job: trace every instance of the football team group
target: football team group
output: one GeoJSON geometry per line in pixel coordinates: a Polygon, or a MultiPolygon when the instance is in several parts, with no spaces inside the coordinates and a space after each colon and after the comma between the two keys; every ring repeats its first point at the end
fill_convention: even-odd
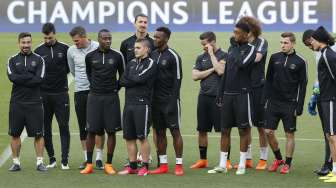
{"type": "MultiPolygon", "coordinates": [[[[112,35],[109,30],[103,29],[98,32],[97,42],[88,38],[85,28],[81,26],[74,27],[69,33],[74,45],[70,46],[57,40],[55,27],[51,22],[41,26],[44,42],[32,51],[32,35],[25,31],[18,35],[19,52],[8,59],[7,75],[13,85],[9,107],[9,131],[13,161],[9,171],[21,171],[20,156],[21,141],[20,136],[25,127],[29,137],[33,137],[37,158],[36,162],[37,170],[44,172],[57,166],[52,139],[52,121],[54,114],[59,126],[61,145],[61,169],[66,170],[70,168],[68,159],[70,147],[68,73],[74,77],[74,103],[79,127],[80,139],[85,161],[79,166],[81,175],[93,173],[93,151],[96,146],[95,169],[104,170],[106,174],[136,174],[140,176],[169,173],[166,129],[170,130],[176,157],[175,175],[179,176],[184,175],[183,162],[183,139],[180,131],[181,119],[180,93],[182,77],[182,63],[180,55],[168,45],[171,33],[168,27],[157,27],[152,38],[148,34],[148,16],[140,14],[135,17],[135,34],[121,42],[120,52],[111,48],[112,35]],[[112,161],[116,144],[116,133],[122,130],[129,158],[124,169],[117,172],[112,165],[112,161]],[[152,125],[153,141],[158,163],[156,169],[150,170],[151,157],[148,136],[152,125]],[[120,107],[119,90],[125,87],[125,104],[122,114],[120,107]],[[43,160],[44,147],[49,155],[49,164],[45,166],[43,160]],[[106,163],[101,162],[106,139],[106,163]]],[[[195,169],[208,168],[207,156],[208,134],[213,129],[221,134],[219,164],[207,173],[224,173],[234,168],[238,176],[246,173],[246,168],[253,168],[251,145],[251,129],[256,126],[259,136],[260,158],[254,169],[275,172],[280,168],[280,174],[290,173],[295,145],[295,137],[297,117],[303,113],[307,82],[307,61],[295,50],[296,36],[291,32],[284,32],[279,37],[281,51],[271,55],[265,72],[268,49],[268,41],[261,36],[262,32],[260,23],[255,18],[244,16],[235,24],[227,53],[216,44],[216,35],[210,31],[202,33],[199,37],[201,47],[204,52],[197,57],[192,72],[192,79],[201,82],[197,106],[197,121],[198,141],[200,158],[190,168],[195,169]],[[240,158],[238,164],[230,164],[231,130],[234,126],[238,129],[239,137],[240,158]],[[285,155],[283,158],[275,133],[281,119],[286,137],[285,155]],[[267,167],[268,145],[274,154],[274,161],[267,167]]],[[[334,111],[336,96],[336,49],[334,39],[322,26],[314,30],[310,29],[303,33],[302,42],[316,53],[316,66],[317,76],[308,107],[308,113],[315,116],[318,112],[325,138],[325,160],[322,168],[315,171],[324,182],[336,182],[336,120],[334,111]]]]}

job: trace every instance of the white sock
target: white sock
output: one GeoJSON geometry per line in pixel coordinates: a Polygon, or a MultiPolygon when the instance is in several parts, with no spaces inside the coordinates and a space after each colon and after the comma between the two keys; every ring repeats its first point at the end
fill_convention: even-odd
{"type": "Polygon", "coordinates": [[[260,147],[260,159],[265,160],[269,159],[268,158],[268,147],[260,147]]]}
{"type": "Polygon", "coordinates": [[[36,164],[37,166],[41,164],[43,164],[43,157],[37,157],[36,162],[37,160],[36,164]]]}
{"type": "Polygon", "coordinates": [[[84,158],[86,162],[87,160],[87,151],[85,150],[83,150],[84,158]]]}
{"type": "Polygon", "coordinates": [[[250,144],[249,143],[247,151],[247,155],[246,158],[248,159],[252,159],[252,145],[250,144]]]}
{"type": "Polygon", "coordinates": [[[239,167],[237,168],[245,168],[246,166],[246,164],[247,152],[240,152],[240,156],[239,167]]]}
{"type": "Polygon", "coordinates": [[[223,168],[226,168],[227,159],[228,155],[228,152],[220,152],[220,161],[219,166],[223,168]]]}
{"type": "Polygon", "coordinates": [[[96,162],[98,160],[102,160],[103,156],[102,157],[103,153],[103,150],[102,149],[98,149],[97,147],[96,152],[96,162]]]}
{"type": "Polygon", "coordinates": [[[14,157],[16,158],[13,158],[13,163],[19,165],[20,165],[20,161],[18,157],[14,157]]]}
{"type": "Polygon", "coordinates": [[[167,164],[168,162],[167,155],[159,155],[160,163],[161,164],[167,164]]]}
{"type": "Polygon", "coordinates": [[[182,165],[183,163],[183,159],[181,158],[176,158],[176,165],[182,165]]]}
{"type": "Polygon", "coordinates": [[[336,176],[336,162],[333,162],[333,169],[332,170],[333,174],[335,174],[336,176]]]}

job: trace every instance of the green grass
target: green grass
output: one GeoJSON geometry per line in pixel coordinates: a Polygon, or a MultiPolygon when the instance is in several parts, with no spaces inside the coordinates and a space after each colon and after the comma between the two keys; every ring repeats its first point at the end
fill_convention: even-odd
{"type": "MultiPolygon", "coordinates": [[[[224,186],[231,187],[310,187],[328,186],[321,183],[312,172],[316,168],[320,165],[323,160],[324,152],[322,138],[322,131],[317,118],[304,114],[298,121],[297,143],[293,163],[293,168],[291,174],[285,176],[252,170],[248,170],[248,174],[242,177],[234,175],[234,171],[229,172],[229,174],[207,175],[205,170],[191,170],[187,168],[198,158],[198,147],[196,133],[196,107],[199,83],[192,81],[191,76],[192,67],[198,54],[202,53],[198,38],[199,33],[174,33],[171,38],[170,45],[181,55],[183,62],[183,79],[181,95],[182,105],[182,134],[189,135],[184,137],[184,160],[186,175],[182,177],[176,177],[171,174],[159,176],[138,177],[132,176],[106,176],[100,171],[88,176],[80,175],[77,166],[83,161],[83,157],[79,141],[78,128],[73,106],[73,86],[71,86],[71,113],[70,128],[72,133],[70,155],[70,171],[62,171],[58,169],[54,169],[45,174],[41,174],[35,171],[35,157],[32,139],[26,139],[22,146],[21,159],[23,171],[18,173],[8,173],[7,169],[10,164],[10,159],[0,170],[0,187],[86,187],[105,187],[109,186],[120,187],[216,187],[224,186]]],[[[1,88],[0,95],[0,153],[8,144],[10,139],[7,135],[8,125],[8,107],[11,85],[6,76],[6,65],[8,57],[17,52],[16,34],[12,33],[0,33],[1,47],[0,62],[4,63],[0,67],[0,84],[1,88]]],[[[311,87],[315,78],[315,59],[312,53],[299,42],[295,49],[309,61],[309,81],[307,95],[308,101],[311,91],[311,87]]],[[[217,165],[219,153],[219,135],[212,132],[209,142],[208,156],[210,163],[210,167],[217,165]]],[[[125,143],[119,135],[114,156],[114,166],[121,171],[126,155],[125,143]]],[[[264,37],[269,41],[269,55],[279,50],[279,33],[265,33],[264,37]]],[[[235,163],[239,158],[237,131],[233,129],[232,154],[232,159],[235,163]]],[[[225,51],[228,47],[228,39],[231,33],[217,33],[218,43],[225,51]]],[[[113,47],[119,49],[120,42],[132,33],[113,33],[113,47]]],[[[174,153],[172,148],[171,139],[169,139],[168,152],[172,172],[174,161],[174,153]]],[[[58,160],[60,157],[60,145],[58,133],[53,137],[58,160]]],[[[258,146],[258,139],[253,139],[253,146],[254,157],[256,163],[259,155],[258,146]]],[[[33,37],[34,46],[38,45],[42,39],[40,34],[34,32],[33,37]]],[[[70,44],[70,39],[67,34],[59,34],[59,40],[70,44]]],[[[283,128],[279,126],[278,136],[284,137],[283,128]]],[[[54,121],[54,133],[59,131],[54,121]]],[[[281,148],[284,152],[284,141],[281,139],[281,148]]],[[[269,160],[273,159],[273,153],[269,152],[269,160]]],[[[91,38],[95,40],[96,34],[90,33],[91,38]]],[[[297,33],[297,38],[301,39],[301,33],[297,33]]],[[[119,94],[123,100],[123,91],[119,94]]],[[[258,136],[254,129],[253,136],[258,136]]]]}

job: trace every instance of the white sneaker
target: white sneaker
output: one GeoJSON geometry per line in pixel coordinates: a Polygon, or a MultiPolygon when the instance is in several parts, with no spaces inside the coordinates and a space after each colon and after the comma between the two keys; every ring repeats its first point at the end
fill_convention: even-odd
{"type": "Polygon", "coordinates": [[[61,169],[64,170],[69,170],[70,168],[68,164],[65,165],[61,164],[61,169]]]}
{"type": "Polygon", "coordinates": [[[48,168],[56,168],[57,166],[57,164],[55,160],[54,162],[46,166],[48,168]]]}
{"type": "Polygon", "coordinates": [[[244,168],[238,167],[237,172],[236,170],[236,175],[244,175],[246,172],[246,168],[244,168]]]}
{"type": "Polygon", "coordinates": [[[208,170],[208,174],[224,173],[227,173],[227,168],[222,168],[224,167],[216,166],[218,167],[214,167],[212,170],[208,170]]]}

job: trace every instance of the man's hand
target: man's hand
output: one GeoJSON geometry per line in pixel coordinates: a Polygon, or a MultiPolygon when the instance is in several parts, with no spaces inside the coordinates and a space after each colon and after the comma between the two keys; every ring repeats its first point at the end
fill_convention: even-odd
{"type": "Polygon", "coordinates": [[[212,45],[210,44],[206,44],[205,46],[209,55],[214,55],[214,50],[212,45]]]}

